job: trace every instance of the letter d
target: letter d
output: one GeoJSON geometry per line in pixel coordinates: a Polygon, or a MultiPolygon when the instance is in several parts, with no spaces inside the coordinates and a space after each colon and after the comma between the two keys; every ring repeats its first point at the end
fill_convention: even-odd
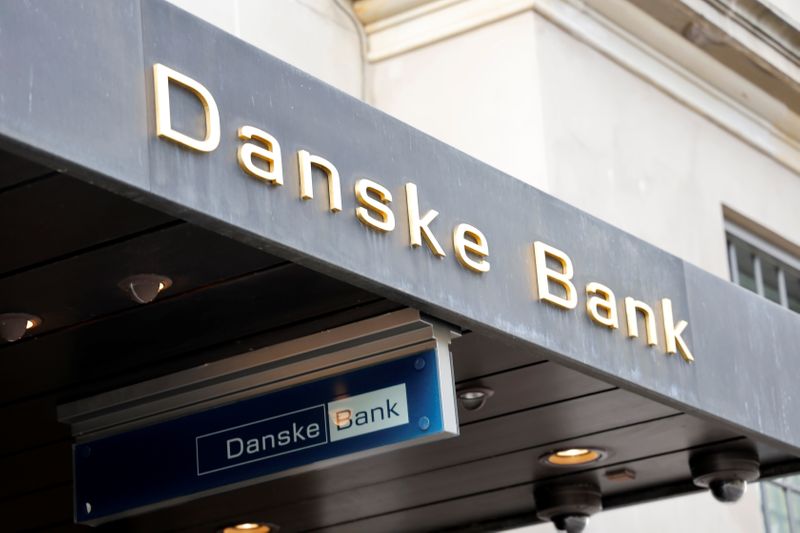
{"type": "Polygon", "coordinates": [[[199,82],[161,64],[154,64],[153,68],[155,96],[156,132],[158,137],[163,137],[186,147],[203,152],[210,152],[218,147],[220,140],[220,120],[217,106],[211,93],[199,82]],[[196,96],[204,108],[206,129],[205,138],[201,140],[191,137],[172,128],[169,89],[170,81],[188,90],[196,96]]]}
{"type": "Polygon", "coordinates": [[[232,459],[238,457],[242,455],[244,449],[243,442],[241,438],[234,438],[226,440],[227,454],[227,459],[232,459]],[[231,444],[233,443],[238,443],[239,448],[238,453],[233,454],[231,444]]]}

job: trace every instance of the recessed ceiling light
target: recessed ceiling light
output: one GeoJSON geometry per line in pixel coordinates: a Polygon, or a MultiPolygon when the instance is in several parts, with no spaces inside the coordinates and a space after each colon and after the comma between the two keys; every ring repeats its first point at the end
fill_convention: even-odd
{"type": "Polygon", "coordinates": [[[0,335],[6,342],[14,342],[21,339],[25,335],[27,331],[35,328],[42,324],[42,320],[40,317],[26,313],[5,313],[0,315],[0,335]]]}
{"type": "Polygon", "coordinates": [[[547,465],[557,466],[570,466],[581,465],[596,462],[604,459],[607,455],[607,451],[597,448],[584,447],[582,448],[577,447],[575,448],[566,448],[552,451],[542,456],[540,461],[547,465]]]}
{"type": "Polygon", "coordinates": [[[128,294],[131,299],[137,303],[143,304],[152,302],[158,295],[162,291],[168,289],[172,284],[172,280],[164,275],[156,274],[137,274],[127,277],[119,282],[119,287],[128,294]]]}
{"type": "Polygon", "coordinates": [[[244,522],[236,525],[225,527],[222,531],[222,533],[240,533],[244,532],[251,533],[270,533],[274,529],[269,525],[264,523],[252,522],[244,522]]]}

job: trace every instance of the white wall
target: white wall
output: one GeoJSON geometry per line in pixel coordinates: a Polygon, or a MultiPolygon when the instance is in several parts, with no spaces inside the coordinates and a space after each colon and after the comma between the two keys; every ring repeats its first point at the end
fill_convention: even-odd
{"type": "Polygon", "coordinates": [[[242,39],[360,99],[362,87],[361,49],[356,28],[352,20],[336,6],[333,0],[169,0],[174,4],[242,39]]]}
{"type": "Polygon", "coordinates": [[[542,189],[547,189],[542,113],[536,49],[538,42],[533,11],[522,14],[372,65],[372,104],[402,120],[511,175],[542,189]]]}
{"type": "Polygon", "coordinates": [[[800,177],[668,95],[542,19],[537,19],[538,57],[548,168],[549,192],[721,277],[728,278],[721,207],[724,203],[795,243],[800,243],[800,212],[795,207],[800,194],[800,177]]]}
{"type": "Polygon", "coordinates": [[[800,3],[796,0],[761,0],[761,2],[788,22],[798,29],[800,29],[800,3]]]}
{"type": "MultiPolygon", "coordinates": [[[[740,502],[733,504],[723,504],[718,502],[709,494],[692,495],[660,500],[654,502],[602,512],[590,518],[585,533],[758,533],[764,531],[763,519],[760,510],[760,492],[751,487],[740,502]]],[[[556,533],[555,527],[549,523],[509,530],[509,533],[556,533]]]]}
{"type": "Polygon", "coordinates": [[[373,68],[374,105],[488,163],[726,279],[727,275],[722,209],[724,203],[793,243],[800,243],[800,211],[794,208],[800,193],[800,177],[750,145],[543,18],[530,11],[377,63],[373,68]]]}

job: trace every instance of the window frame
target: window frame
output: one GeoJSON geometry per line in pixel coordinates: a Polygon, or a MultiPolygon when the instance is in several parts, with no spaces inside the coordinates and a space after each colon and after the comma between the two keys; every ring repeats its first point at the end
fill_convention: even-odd
{"type": "Polygon", "coordinates": [[[764,285],[763,259],[760,255],[777,264],[777,278],[778,304],[790,310],[787,280],[787,272],[793,279],[800,279],[800,259],[734,223],[726,220],[725,225],[727,253],[730,280],[737,285],[741,286],[739,274],[736,240],[741,241],[753,256],[753,274],[756,286],[756,293],[763,297],[767,297],[764,285]]]}

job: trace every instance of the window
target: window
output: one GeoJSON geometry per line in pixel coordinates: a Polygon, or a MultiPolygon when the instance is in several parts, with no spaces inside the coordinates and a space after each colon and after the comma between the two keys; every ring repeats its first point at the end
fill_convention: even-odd
{"type": "Polygon", "coordinates": [[[728,254],[731,277],[733,282],[800,314],[800,259],[792,256],[784,251],[732,224],[727,223],[728,254]]]}
{"type": "MultiPolygon", "coordinates": [[[[732,281],[784,307],[800,313],[800,260],[790,254],[734,224],[726,222],[729,267],[732,281]]],[[[800,533],[800,475],[761,482],[762,506],[767,533],[800,533]]]]}
{"type": "Polygon", "coordinates": [[[767,533],[800,533],[800,476],[794,476],[761,483],[762,505],[767,533]]]}

